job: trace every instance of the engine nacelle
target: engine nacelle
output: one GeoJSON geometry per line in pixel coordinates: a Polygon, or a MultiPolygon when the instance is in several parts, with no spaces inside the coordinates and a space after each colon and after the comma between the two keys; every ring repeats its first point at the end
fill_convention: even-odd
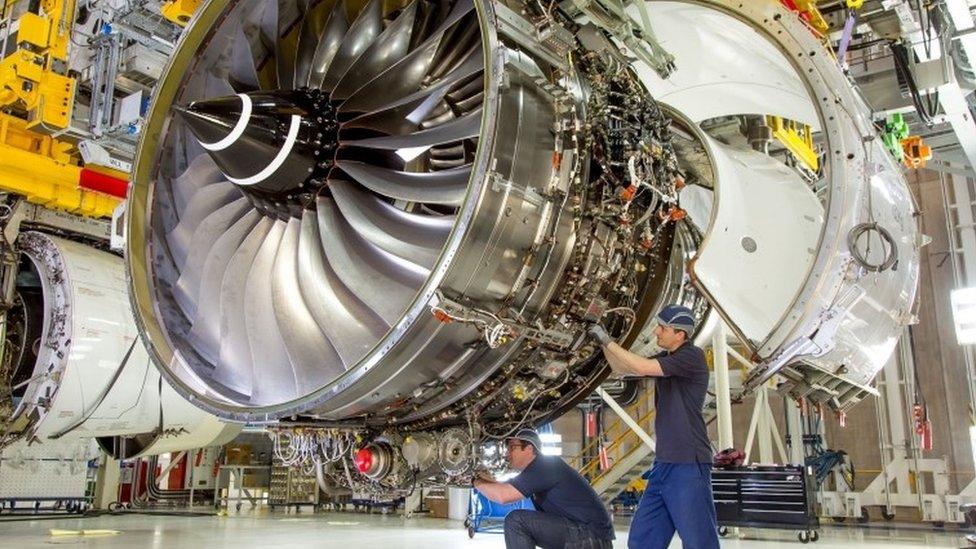
{"type": "Polygon", "coordinates": [[[52,439],[95,438],[111,456],[126,458],[224,444],[235,437],[242,426],[225,422],[190,404],[160,379],[133,324],[122,259],[114,255],[73,241],[36,232],[24,232],[17,241],[22,258],[17,279],[17,306],[8,313],[6,353],[10,360],[9,382],[13,390],[4,420],[3,445],[19,439],[36,442],[52,439]]]}

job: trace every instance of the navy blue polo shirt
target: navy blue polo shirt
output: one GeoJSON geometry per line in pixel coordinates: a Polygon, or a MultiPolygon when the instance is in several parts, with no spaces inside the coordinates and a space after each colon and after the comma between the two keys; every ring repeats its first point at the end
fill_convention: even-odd
{"type": "Polygon", "coordinates": [[[544,513],[556,515],[578,523],[585,524],[597,539],[614,540],[615,536],[610,516],[606,508],[593,489],[583,477],[563,460],[556,456],[537,455],[529,465],[517,476],[508,482],[523,495],[531,498],[536,509],[544,513]]]}
{"type": "Polygon", "coordinates": [[[666,351],[652,357],[659,360],[664,376],[656,378],[655,403],[656,461],[670,463],[712,463],[712,450],[702,413],[703,406],[709,383],[709,372],[703,351],[691,342],[687,342],[672,353],[666,351]]]}

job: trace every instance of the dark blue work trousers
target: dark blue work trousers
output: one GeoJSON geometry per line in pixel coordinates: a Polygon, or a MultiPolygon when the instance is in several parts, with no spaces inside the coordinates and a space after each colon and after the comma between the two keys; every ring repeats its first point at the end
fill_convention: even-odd
{"type": "Polygon", "coordinates": [[[545,549],[612,549],[612,541],[595,538],[591,531],[584,525],[562,517],[533,510],[513,510],[505,517],[504,530],[506,549],[534,549],[538,547],[545,549]]]}
{"type": "Polygon", "coordinates": [[[676,531],[684,549],[718,549],[719,544],[716,515],[712,493],[710,476],[711,464],[699,463],[666,463],[656,462],[651,469],[647,488],[635,514],[630,528],[628,544],[629,549],[667,549],[676,531]]]}

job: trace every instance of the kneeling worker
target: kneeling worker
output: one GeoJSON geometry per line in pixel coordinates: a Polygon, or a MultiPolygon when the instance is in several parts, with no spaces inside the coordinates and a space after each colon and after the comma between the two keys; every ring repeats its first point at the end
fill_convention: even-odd
{"type": "Polygon", "coordinates": [[[482,477],[475,479],[474,486],[487,498],[498,503],[509,504],[530,496],[536,510],[514,510],[506,516],[504,528],[507,549],[529,549],[538,546],[544,549],[610,549],[615,536],[609,513],[595,492],[581,475],[558,456],[546,456],[541,453],[542,444],[538,433],[531,429],[522,429],[506,441],[509,464],[521,473],[508,482],[501,483],[482,477]]]}

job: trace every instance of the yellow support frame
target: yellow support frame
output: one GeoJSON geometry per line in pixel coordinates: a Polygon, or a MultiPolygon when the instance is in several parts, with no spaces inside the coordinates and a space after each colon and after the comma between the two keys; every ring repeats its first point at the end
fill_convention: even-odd
{"type": "Polygon", "coordinates": [[[804,166],[814,172],[819,171],[819,156],[814,147],[812,130],[809,126],[798,124],[793,121],[773,116],[766,116],[767,125],[771,128],[773,136],[791,152],[804,166]]]}
{"type": "MultiPolygon", "coordinates": [[[[583,476],[589,479],[591,485],[606,474],[621,460],[643,444],[637,434],[619,418],[604,429],[603,436],[594,438],[574,456],[569,459],[569,464],[583,476]],[[599,460],[595,459],[584,465],[584,457],[598,451],[602,437],[610,441],[604,449],[611,464],[610,470],[604,471],[599,470],[599,460]]],[[[641,416],[638,411],[644,399],[626,409],[627,413],[633,417],[637,417],[636,422],[649,431],[653,431],[653,423],[656,411],[653,407],[641,416]]]]}
{"type": "Polygon", "coordinates": [[[19,27],[17,31],[17,40],[19,44],[29,44],[35,49],[40,50],[45,49],[49,46],[51,29],[51,20],[29,12],[21,16],[19,20],[19,27]]]}
{"type": "Polygon", "coordinates": [[[819,10],[817,6],[816,0],[793,0],[799,11],[807,16],[809,25],[823,36],[827,34],[829,30],[829,25],[819,10]]]}
{"type": "Polygon", "coordinates": [[[73,153],[74,145],[29,130],[26,121],[9,115],[0,114],[0,190],[24,196],[29,202],[79,215],[96,218],[109,217],[121,200],[107,195],[78,188],[81,169],[77,158],[73,153]]]}
{"type": "Polygon", "coordinates": [[[203,0],[170,0],[161,6],[160,11],[165,18],[181,26],[186,26],[203,0]]]}
{"type": "MultiPolygon", "coordinates": [[[[44,53],[48,58],[45,69],[54,70],[56,61],[66,63],[68,59],[68,51],[70,44],[70,37],[75,15],[75,0],[42,0],[40,3],[41,13],[48,14],[44,17],[29,14],[48,20],[49,30],[47,42],[38,53],[44,53]]],[[[16,3],[8,1],[8,4],[16,3]]]]}

